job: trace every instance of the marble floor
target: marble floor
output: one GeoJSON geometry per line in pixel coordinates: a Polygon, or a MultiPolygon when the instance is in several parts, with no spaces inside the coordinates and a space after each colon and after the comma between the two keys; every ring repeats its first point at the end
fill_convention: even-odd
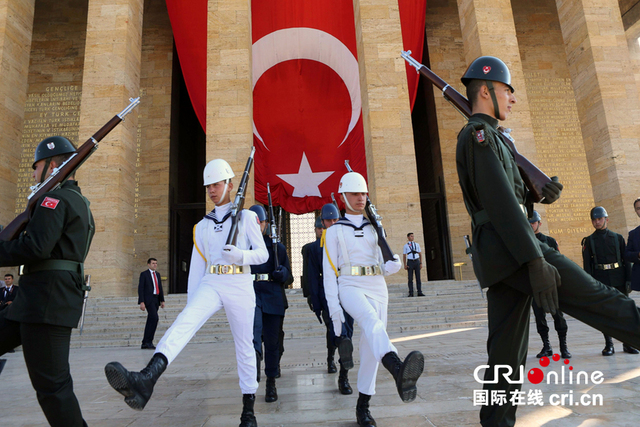
{"type": "MultiPolygon", "coordinates": [[[[107,383],[102,369],[107,362],[118,360],[130,369],[142,369],[153,352],[136,348],[83,348],[71,350],[71,365],[75,389],[88,426],[156,426],[161,427],[238,426],[241,407],[241,396],[238,386],[233,345],[229,342],[213,344],[189,344],[157,382],[153,398],[142,412],[131,410],[107,383]]],[[[518,427],[547,426],[637,426],[640,415],[640,356],[623,353],[621,343],[616,342],[616,354],[610,358],[599,355],[604,342],[600,333],[573,319],[569,319],[569,348],[573,355],[569,365],[553,361],[544,368],[534,356],[542,348],[533,323],[526,369],[539,368],[546,378],[553,378],[552,371],[561,374],[564,365],[564,385],[560,374],[558,382],[534,384],[525,377],[523,389],[526,393],[518,410],[518,427]],[[573,373],[586,372],[589,384],[576,384],[576,377],[569,377],[569,366],[573,367],[573,373]],[[562,399],[565,394],[565,405],[554,406],[549,402],[562,399]],[[534,393],[540,395],[542,405],[535,405],[534,393]],[[597,375],[597,370],[602,373],[601,382],[597,375]]],[[[376,395],[371,399],[371,411],[379,426],[409,427],[428,426],[477,426],[479,406],[474,406],[474,391],[482,388],[474,378],[474,369],[486,361],[485,347],[486,327],[432,331],[424,334],[391,336],[402,357],[412,350],[421,350],[425,356],[425,372],[418,384],[418,396],[415,402],[406,404],[399,399],[390,375],[383,368],[379,370],[376,395]]],[[[279,400],[274,403],[264,403],[264,380],[257,394],[256,412],[259,426],[356,426],[354,411],[357,395],[341,396],[337,389],[337,374],[328,374],[326,368],[326,351],[321,338],[286,339],[282,367],[282,378],[277,381],[279,400]]],[[[3,356],[8,361],[1,375],[0,392],[6,403],[0,410],[0,426],[47,426],[30,384],[21,351],[3,356]]],[[[350,377],[355,390],[358,356],[350,377]]],[[[552,333],[552,344],[557,350],[557,338],[552,333]]]]}

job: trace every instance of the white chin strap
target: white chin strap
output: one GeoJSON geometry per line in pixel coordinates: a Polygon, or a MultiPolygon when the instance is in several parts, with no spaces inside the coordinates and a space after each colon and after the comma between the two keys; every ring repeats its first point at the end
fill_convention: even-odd
{"type": "Polygon", "coordinates": [[[224,189],[222,195],[220,199],[220,203],[221,202],[224,200],[227,190],[229,182],[229,179],[226,179],[224,189]]]}
{"type": "Polygon", "coordinates": [[[350,211],[356,212],[358,212],[353,209],[348,201],[348,199],[345,194],[346,193],[342,193],[345,204],[350,211]]]}

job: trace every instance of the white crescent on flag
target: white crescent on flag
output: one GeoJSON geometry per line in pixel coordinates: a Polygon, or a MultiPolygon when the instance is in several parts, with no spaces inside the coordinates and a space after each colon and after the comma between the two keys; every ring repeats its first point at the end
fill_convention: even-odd
{"type": "MultiPolygon", "coordinates": [[[[343,81],[349,93],[352,107],[351,116],[347,132],[340,144],[341,146],[355,126],[361,113],[361,98],[358,62],[349,49],[337,38],[323,31],[311,28],[297,27],[278,30],[266,35],[255,42],[252,48],[253,61],[252,68],[253,72],[252,91],[262,75],[268,70],[279,63],[291,60],[302,59],[317,61],[326,65],[336,72],[343,81]]],[[[268,151],[268,149],[253,121],[253,132],[268,151]]]]}

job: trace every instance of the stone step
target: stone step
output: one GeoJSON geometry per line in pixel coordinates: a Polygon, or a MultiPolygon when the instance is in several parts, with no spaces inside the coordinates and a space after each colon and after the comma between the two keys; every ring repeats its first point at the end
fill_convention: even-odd
{"type": "MultiPolygon", "coordinates": [[[[426,331],[446,327],[473,327],[486,325],[486,303],[481,296],[476,282],[443,281],[426,283],[422,286],[425,297],[407,298],[407,284],[389,284],[388,332],[393,333],[426,331]]],[[[139,310],[136,297],[98,297],[89,299],[85,317],[85,324],[82,336],[75,329],[72,336],[72,347],[139,346],[147,314],[139,310]]],[[[286,337],[290,339],[325,336],[326,328],[319,324],[314,314],[310,309],[300,289],[288,289],[286,292],[289,303],[284,326],[286,337]]],[[[192,342],[209,343],[233,340],[223,308],[208,320],[193,338],[192,342]]],[[[161,337],[187,303],[187,294],[173,294],[166,296],[166,308],[159,311],[160,322],[156,335],[157,339],[161,337]]]]}

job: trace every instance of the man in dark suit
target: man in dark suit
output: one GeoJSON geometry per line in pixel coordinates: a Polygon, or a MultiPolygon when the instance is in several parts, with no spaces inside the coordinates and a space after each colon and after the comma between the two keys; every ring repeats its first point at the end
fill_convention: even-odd
{"type": "Polygon", "coordinates": [[[140,274],[138,290],[139,298],[138,303],[142,311],[147,311],[148,315],[145,327],[141,349],[154,349],[153,340],[158,322],[158,307],[164,308],[164,298],[160,274],[156,272],[157,264],[157,259],[150,257],[147,263],[149,269],[144,271],[140,274]]]}
{"type": "MultiPolygon", "coordinates": [[[[624,254],[625,261],[633,265],[631,273],[631,290],[640,291],[640,226],[629,232],[628,240],[624,254]]],[[[640,197],[634,201],[634,209],[637,215],[640,217],[640,197]]]]}
{"type": "Polygon", "coordinates": [[[7,308],[13,301],[18,293],[19,287],[13,284],[13,275],[9,273],[4,276],[5,285],[4,289],[0,290],[0,310],[7,308]]]}

